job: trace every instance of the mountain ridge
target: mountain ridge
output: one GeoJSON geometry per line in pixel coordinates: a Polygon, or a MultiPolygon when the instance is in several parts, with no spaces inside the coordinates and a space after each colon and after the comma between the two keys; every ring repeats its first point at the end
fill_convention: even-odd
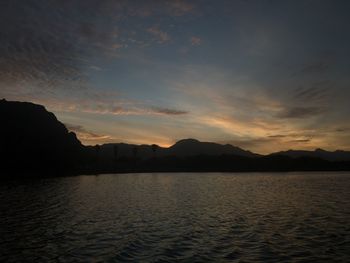
{"type": "Polygon", "coordinates": [[[134,144],[120,143],[109,143],[100,145],[103,155],[109,154],[110,156],[115,154],[119,156],[128,157],[135,155],[141,158],[172,156],[185,157],[199,155],[219,156],[224,154],[229,155],[235,155],[247,157],[258,157],[262,155],[260,155],[240,148],[229,144],[220,144],[212,142],[202,142],[196,139],[191,138],[187,139],[182,139],[176,142],[172,145],[168,147],[162,147],[155,144],[150,145],[144,144],[138,145],[134,144]],[[134,150],[137,149],[137,152],[134,150]]]}
{"type": "Polygon", "coordinates": [[[150,145],[140,145],[121,143],[114,143],[92,146],[83,146],[73,132],[69,132],[65,125],[58,120],[54,114],[46,110],[43,106],[26,102],[15,102],[0,100],[0,122],[2,126],[0,130],[0,172],[15,173],[22,175],[31,174],[44,174],[45,176],[65,174],[87,174],[133,172],[210,172],[295,171],[350,171],[350,152],[339,150],[331,152],[320,149],[313,151],[296,151],[292,150],[264,155],[260,155],[229,144],[220,144],[212,142],[201,142],[195,139],[184,139],[180,140],[169,147],[162,147],[154,144],[150,145]]]}
{"type": "Polygon", "coordinates": [[[47,111],[44,106],[28,102],[11,102],[4,100],[0,100],[0,121],[1,125],[0,134],[0,149],[1,165],[0,169],[35,170],[73,170],[82,156],[82,152],[84,147],[73,132],[69,132],[65,125],[59,121],[53,113],[47,111]]]}
{"type": "MultiPolygon", "coordinates": [[[[173,155],[182,157],[200,155],[207,155],[211,156],[222,155],[235,155],[253,158],[258,157],[281,155],[279,156],[287,156],[293,158],[308,157],[319,158],[330,161],[346,161],[350,160],[350,151],[342,150],[329,151],[319,148],[312,150],[297,150],[291,149],[284,151],[280,151],[267,154],[260,154],[252,152],[230,144],[222,144],[211,142],[200,141],[192,138],[182,139],[176,142],[172,145],[168,147],[162,147],[157,145],[156,153],[158,157],[169,155],[167,156],[173,155]],[[210,151],[204,147],[205,146],[214,147],[217,151],[210,151]],[[193,149],[193,147],[199,147],[199,149],[193,149]],[[199,151],[200,148],[203,151],[199,151]],[[221,151],[217,149],[221,149],[221,151]]],[[[154,155],[152,149],[152,144],[140,144],[142,145],[125,143],[119,142],[121,143],[109,143],[100,145],[101,148],[108,147],[119,146],[124,147],[121,156],[132,156],[132,149],[135,147],[141,149],[141,158],[144,151],[149,151],[146,154],[147,157],[151,157],[154,155]]]]}
{"type": "Polygon", "coordinates": [[[292,150],[292,149],[285,151],[281,151],[269,154],[270,155],[280,155],[287,156],[292,158],[309,157],[319,158],[324,159],[330,161],[345,161],[350,160],[350,151],[341,150],[329,151],[322,149],[318,148],[314,150],[292,150]]]}

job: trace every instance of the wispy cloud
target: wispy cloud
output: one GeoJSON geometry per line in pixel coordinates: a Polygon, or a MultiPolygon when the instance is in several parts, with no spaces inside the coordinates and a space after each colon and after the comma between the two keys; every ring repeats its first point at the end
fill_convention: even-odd
{"type": "Polygon", "coordinates": [[[286,108],[277,114],[277,117],[287,119],[301,119],[313,117],[320,115],[326,111],[326,109],[322,107],[310,107],[304,106],[306,107],[292,107],[286,108]]]}
{"type": "Polygon", "coordinates": [[[294,92],[294,98],[297,102],[318,103],[323,102],[327,100],[331,94],[332,86],[332,82],[328,80],[325,80],[321,81],[317,81],[309,85],[305,86],[301,86],[295,89],[294,92]]]}
{"type": "Polygon", "coordinates": [[[311,142],[311,139],[298,139],[296,140],[292,140],[288,142],[297,143],[307,143],[311,142]]]}
{"type": "Polygon", "coordinates": [[[44,87],[59,88],[66,85],[71,87],[84,85],[87,78],[82,69],[89,66],[88,58],[92,49],[96,50],[98,43],[103,42],[107,45],[111,40],[108,32],[97,29],[93,24],[94,17],[92,15],[90,23],[86,22],[84,16],[89,10],[76,2],[72,3],[57,1],[47,1],[39,0],[34,3],[31,1],[16,0],[18,1],[6,1],[2,4],[0,14],[0,29],[2,41],[0,43],[0,84],[5,85],[12,85],[13,83],[30,84],[44,87]]]}
{"type": "Polygon", "coordinates": [[[170,40],[170,36],[165,32],[161,30],[160,30],[158,26],[154,26],[147,29],[147,32],[153,35],[156,39],[158,43],[162,44],[169,41],[170,40]]]}
{"type": "Polygon", "coordinates": [[[329,50],[328,51],[324,51],[319,53],[317,57],[311,58],[303,63],[299,67],[293,75],[294,76],[306,76],[323,75],[331,70],[331,68],[335,65],[336,57],[334,52],[329,50]]]}
{"type": "Polygon", "coordinates": [[[167,1],[167,3],[170,7],[171,13],[176,16],[181,16],[194,10],[194,4],[189,1],[181,0],[169,0],[171,1],[167,1]]]}
{"type": "Polygon", "coordinates": [[[88,142],[88,144],[92,142],[98,143],[99,142],[104,142],[112,139],[113,138],[109,135],[104,135],[95,133],[88,130],[84,127],[80,125],[77,125],[65,123],[65,125],[67,128],[69,130],[75,133],[79,139],[85,143],[88,142]]]}
{"type": "MultiPolygon", "coordinates": [[[[126,28],[118,26],[127,19],[143,19],[151,15],[155,17],[162,16],[182,16],[192,11],[194,6],[186,1],[180,0],[169,0],[163,1],[151,0],[144,3],[124,0],[119,1],[109,0],[63,1],[55,0],[51,1],[41,0],[32,1],[28,0],[5,0],[1,2],[0,15],[0,85],[30,84],[47,88],[78,87],[86,85],[89,78],[84,71],[93,65],[92,59],[98,56],[117,57],[121,50],[129,44],[133,45],[144,42],[130,38],[129,33],[144,30],[132,24],[126,28]]],[[[168,33],[156,27],[152,27],[147,30],[156,38],[158,43],[164,43],[169,41],[170,37],[168,33]]]]}
{"type": "Polygon", "coordinates": [[[284,138],[288,136],[286,135],[277,134],[275,135],[270,135],[267,137],[272,138],[284,138]]]}
{"type": "Polygon", "coordinates": [[[152,107],[151,109],[155,112],[153,113],[158,113],[162,115],[164,114],[165,115],[184,115],[190,113],[187,111],[179,110],[167,108],[157,107],[152,107]]]}
{"type": "Polygon", "coordinates": [[[119,106],[103,105],[99,105],[90,107],[78,108],[76,110],[89,113],[100,114],[122,115],[126,115],[133,116],[131,115],[140,116],[150,115],[171,116],[176,116],[188,114],[188,112],[186,111],[179,110],[175,109],[147,106],[125,106],[127,107],[119,106]]]}
{"type": "Polygon", "coordinates": [[[350,130],[350,128],[346,127],[343,127],[335,129],[335,131],[341,133],[345,132],[349,132],[350,130]]]}
{"type": "Polygon", "coordinates": [[[112,115],[145,116],[149,115],[160,116],[164,116],[173,117],[190,114],[185,110],[155,106],[150,106],[143,103],[138,102],[134,101],[116,100],[109,100],[102,98],[97,97],[99,96],[95,96],[88,99],[80,99],[66,100],[65,102],[52,100],[48,101],[43,101],[37,100],[35,102],[50,106],[50,109],[55,111],[78,112],[95,114],[112,115]]]}
{"type": "MultiPolygon", "coordinates": [[[[194,11],[195,7],[193,1],[181,0],[164,0],[160,1],[156,0],[140,1],[134,2],[126,0],[122,0],[117,2],[119,2],[119,6],[122,6],[124,10],[127,14],[131,16],[135,16],[145,18],[152,16],[164,15],[169,16],[183,16],[190,13],[194,11]]],[[[109,0],[110,2],[114,3],[117,1],[109,0]]]]}
{"type": "Polygon", "coordinates": [[[299,72],[302,74],[320,74],[325,72],[329,69],[331,64],[330,63],[329,61],[321,60],[323,61],[319,61],[306,64],[301,68],[299,72]]]}
{"type": "Polygon", "coordinates": [[[190,39],[190,42],[192,46],[197,46],[201,45],[202,40],[201,39],[201,38],[194,36],[193,35],[190,39]]]}
{"type": "Polygon", "coordinates": [[[275,151],[279,151],[282,144],[285,149],[300,149],[300,147],[303,149],[310,149],[308,150],[314,149],[319,145],[320,141],[313,143],[312,142],[313,139],[300,132],[301,133],[296,133],[286,134],[280,135],[280,134],[268,136],[246,136],[232,140],[224,141],[222,142],[230,143],[234,145],[241,146],[239,147],[250,149],[258,153],[267,154],[275,151]]]}

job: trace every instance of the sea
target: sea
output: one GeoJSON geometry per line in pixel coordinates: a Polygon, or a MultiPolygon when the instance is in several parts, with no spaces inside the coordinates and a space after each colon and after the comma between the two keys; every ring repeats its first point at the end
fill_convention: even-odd
{"type": "Polygon", "coordinates": [[[350,172],[294,172],[292,173],[161,173],[89,175],[83,176],[8,180],[0,182],[0,262],[350,262],[350,172]]]}

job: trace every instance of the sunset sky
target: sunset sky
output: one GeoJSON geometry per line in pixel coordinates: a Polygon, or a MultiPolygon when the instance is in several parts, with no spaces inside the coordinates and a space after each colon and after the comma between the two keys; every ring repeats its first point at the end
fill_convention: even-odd
{"type": "Polygon", "coordinates": [[[29,101],[41,104],[51,111],[71,130],[75,132],[84,144],[100,144],[108,142],[123,142],[141,144],[158,144],[166,147],[183,138],[195,138],[200,140],[231,144],[260,153],[291,149],[350,149],[350,1],[344,0],[255,0],[138,0],[1,0],[0,5],[0,97],[9,100],[29,101]]]}

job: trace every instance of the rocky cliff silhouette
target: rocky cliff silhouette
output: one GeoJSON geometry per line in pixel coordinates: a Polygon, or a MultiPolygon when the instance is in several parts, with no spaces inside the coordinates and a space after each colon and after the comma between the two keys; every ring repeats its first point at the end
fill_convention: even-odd
{"type": "Polygon", "coordinates": [[[58,121],[54,114],[47,111],[43,106],[25,102],[11,102],[4,100],[0,100],[0,121],[1,125],[0,134],[0,149],[1,165],[0,169],[3,171],[20,172],[38,172],[53,173],[78,170],[81,165],[83,158],[84,148],[74,133],[68,131],[62,123],[58,121]]]}

